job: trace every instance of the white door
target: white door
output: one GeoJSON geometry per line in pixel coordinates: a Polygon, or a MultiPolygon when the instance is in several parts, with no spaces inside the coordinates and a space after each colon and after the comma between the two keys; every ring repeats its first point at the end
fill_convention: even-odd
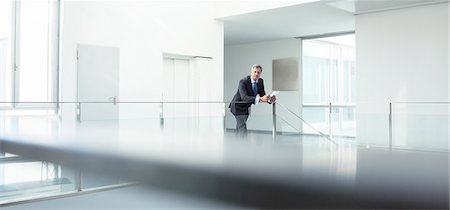
{"type": "Polygon", "coordinates": [[[77,101],[81,102],[80,117],[81,120],[97,120],[118,119],[118,104],[112,103],[118,101],[119,81],[120,49],[116,47],[109,47],[89,45],[78,44],[77,55],[78,60],[77,77],[77,101]],[[95,102],[103,102],[101,103],[93,103],[95,102]]]}

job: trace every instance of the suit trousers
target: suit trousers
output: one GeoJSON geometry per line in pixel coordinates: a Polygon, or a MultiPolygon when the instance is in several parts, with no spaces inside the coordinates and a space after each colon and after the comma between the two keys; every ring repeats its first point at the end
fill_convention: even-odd
{"type": "Polygon", "coordinates": [[[236,121],[236,136],[240,138],[246,138],[247,136],[247,129],[246,122],[249,116],[250,115],[235,115],[236,121]]]}

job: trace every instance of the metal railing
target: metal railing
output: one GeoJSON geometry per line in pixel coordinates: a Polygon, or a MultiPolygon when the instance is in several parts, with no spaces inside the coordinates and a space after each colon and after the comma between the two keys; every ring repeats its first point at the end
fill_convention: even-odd
{"type": "MultiPolygon", "coordinates": [[[[89,187],[83,186],[84,175],[81,169],[76,169],[73,178],[73,182],[66,178],[60,175],[59,165],[44,161],[35,160],[5,153],[0,154],[0,166],[9,165],[8,169],[12,169],[14,167],[10,164],[31,164],[40,165],[40,172],[29,169],[28,174],[34,173],[37,175],[40,173],[40,179],[26,179],[29,181],[22,182],[2,183],[2,187],[0,189],[0,207],[26,203],[64,197],[72,196],[87,193],[104,191],[129,186],[134,185],[136,182],[122,181],[119,183],[105,185],[94,187],[89,187]],[[74,184],[69,190],[62,190],[63,186],[69,185],[74,184]],[[48,188],[53,187],[50,191],[48,188]],[[6,192],[6,195],[1,194],[6,192]]],[[[92,177],[88,179],[92,182],[92,177]]],[[[17,166],[23,168],[23,166],[17,166]]],[[[34,169],[38,169],[35,166],[34,169]]]]}
{"type": "MultiPolygon", "coordinates": [[[[1,103],[13,103],[17,104],[19,103],[31,105],[34,104],[46,105],[51,104],[58,104],[59,107],[64,104],[72,104],[75,108],[76,119],[80,124],[83,120],[83,112],[88,104],[109,104],[113,105],[134,104],[152,104],[160,106],[158,112],[160,126],[164,128],[165,120],[165,112],[168,104],[223,104],[224,108],[219,115],[223,116],[223,127],[225,132],[225,120],[225,110],[229,102],[230,103],[244,103],[242,102],[212,101],[195,101],[197,102],[179,101],[166,102],[156,101],[121,101],[109,102],[99,101],[81,102],[77,101],[75,102],[0,102],[1,103]]],[[[131,185],[135,183],[129,182],[109,185],[100,187],[90,188],[85,188],[84,183],[84,173],[79,169],[75,169],[75,172],[73,176],[73,191],[67,192],[59,192],[54,194],[50,194],[27,197],[16,199],[6,200],[0,201],[0,206],[4,206],[35,201],[45,200],[52,198],[57,198],[75,195],[82,193],[102,191],[131,185]]],[[[305,121],[302,117],[291,110],[282,104],[277,102],[272,104],[272,139],[274,144],[277,139],[277,106],[278,106],[285,110],[293,116],[304,123],[323,137],[332,143],[336,145],[338,144],[328,136],[321,132],[309,123],[305,121]]],[[[32,160],[14,156],[16,157],[0,158],[0,162],[7,163],[29,162],[32,160]]],[[[55,174],[62,170],[58,170],[55,165],[55,174]]]]}
{"type": "MultiPolygon", "coordinates": [[[[79,193],[83,193],[106,190],[127,186],[134,184],[130,182],[115,185],[111,185],[95,188],[86,189],[83,185],[83,173],[79,169],[74,177],[74,191],[70,192],[59,193],[55,195],[44,195],[31,198],[17,199],[10,201],[0,202],[0,206],[2,206],[14,204],[39,200],[44,200],[49,198],[70,196],[79,193]]],[[[337,142],[332,139],[332,135],[327,135],[322,132],[309,123],[301,116],[280,103],[278,102],[272,104],[272,134],[273,142],[275,143],[277,136],[277,109],[282,109],[288,112],[292,116],[301,121],[315,131],[321,136],[325,138],[333,144],[337,145],[337,142]]],[[[97,103],[106,104],[127,104],[131,103],[152,104],[160,105],[159,114],[160,125],[164,126],[164,104],[203,103],[218,103],[226,105],[230,102],[215,102],[211,101],[203,102],[162,102],[158,101],[159,102],[84,102],[57,102],[61,104],[68,103],[76,105],[77,113],[79,112],[77,119],[81,121],[81,117],[82,105],[91,103],[93,104],[97,103]]],[[[394,104],[443,104],[448,105],[450,102],[391,102],[389,105],[389,148],[392,149],[393,145],[393,140],[392,138],[394,118],[393,119],[394,111],[394,104]]],[[[11,157],[3,160],[6,162],[15,162],[20,161],[20,158],[15,158],[11,157]]],[[[334,107],[331,103],[328,106],[330,110],[334,107]]],[[[351,105],[345,105],[341,107],[354,107],[351,105]]],[[[223,120],[225,121],[225,115],[222,111],[223,120]]],[[[29,161],[28,158],[22,161],[29,161]]],[[[33,104],[37,102],[29,102],[33,104]]],[[[48,102],[40,102],[43,103],[50,103],[48,102]]]]}
{"type": "MultiPolygon", "coordinates": [[[[327,119],[328,123],[328,135],[330,139],[332,139],[334,134],[332,127],[332,122],[333,122],[332,118],[333,114],[333,108],[350,108],[355,109],[356,107],[356,105],[352,104],[337,104],[330,103],[326,104],[304,104],[303,103],[302,108],[328,108],[328,113],[327,111],[328,117],[327,119]]],[[[339,118],[339,125],[343,124],[342,123],[341,118],[339,118]]]]}
{"type": "MultiPolygon", "coordinates": [[[[389,102],[389,116],[388,120],[389,132],[389,144],[388,146],[390,150],[392,150],[394,146],[394,139],[393,135],[395,130],[393,125],[397,122],[394,119],[394,115],[397,114],[395,110],[399,105],[410,106],[418,105],[419,106],[434,106],[432,107],[419,107],[421,108],[415,107],[422,112],[437,112],[438,115],[447,115],[447,123],[450,127],[450,102],[424,102],[426,101],[418,102],[420,101],[413,102],[400,101],[396,102],[389,102]],[[440,107],[441,110],[445,110],[443,111],[447,113],[441,113],[438,106],[442,106],[442,105],[445,107],[440,107]]],[[[407,112],[405,113],[411,115],[415,113],[411,112],[407,112]]],[[[436,123],[436,125],[440,125],[442,126],[440,123],[436,123]]],[[[448,151],[448,144],[446,149],[443,149],[448,151]]],[[[404,109],[406,109],[407,110],[408,109],[404,107],[404,109]]],[[[428,135],[423,133],[422,133],[424,135],[428,135]]],[[[447,132],[449,132],[448,130],[447,128],[447,132]]],[[[449,144],[449,142],[446,143],[449,144]]],[[[426,113],[425,116],[427,115],[426,113]]]]}
{"type": "MultiPolygon", "coordinates": [[[[49,104],[58,104],[57,107],[61,107],[61,105],[66,104],[71,104],[75,105],[75,109],[76,119],[79,123],[83,121],[83,107],[86,107],[86,105],[101,104],[111,104],[115,106],[117,105],[130,104],[150,104],[159,105],[159,113],[158,113],[160,125],[162,127],[164,127],[165,119],[165,105],[172,104],[193,104],[197,105],[202,104],[223,104],[224,106],[220,114],[223,118],[223,122],[224,130],[226,127],[226,116],[225,112],[226,108],[229,103],[238,103],[243,104],[247,102],[214,101],[152,101],[88,101],[77,101],[55,102],[33,102],[28,101],[24,102],[0,102],[0,104],[38,104],[42,105],[49,104]]],[[[277,115],[276,108],[276,104],[278,104],[285,110],[293,116],[297,118],[304,123],[313,130],[319,135],[325,138],[334,143],[337,143],[332,140],[332,136],[331,132],[327,135],[320,131],[297,114],[282,104],[277,102],[272,104],[272,134],[273,140],[275,143],[277,132],[277,123],[276,119],[277,115]]],[[[332,109],[331,102],[329,107],[330,111],[330,118],[331,116],[331,107],[332,109]]],[[[337,106],[333,105],[333,107],[340,107],[342,106],[337,106]]],[[[305,107],[309,107],[309,105],[305,105],[305,107]]],[[[328,125],[331,126],[331,121],[328,125]]],[[[341,107],[347,107],[346,105],[341,107]]],[[[0,111],[2,110],[0,107],[0,111]]]]}
{"type": "MultiPolygon", "coordinates": [[[[312,126],[311,124],[306,121],[300,116],[293,111],[289,109],[285,106],[281,105],[283,104],[278,103],[279,105],[291,114],[296,117],[308,126],[315,131],[321,136],[325,138],[334,144],[337,145],[337,144],[331,137],[331,132],[330,135],[327,135],[323,133],[317,129],[312,126]]],[[[273,106],[274,114],[275,112],[275,104],[274,102],[273,106]]],[[[274,116],[275,118],[275,113],[274,116]]],[[[330,109],[331,111],[331,108],[330,109]]]]}

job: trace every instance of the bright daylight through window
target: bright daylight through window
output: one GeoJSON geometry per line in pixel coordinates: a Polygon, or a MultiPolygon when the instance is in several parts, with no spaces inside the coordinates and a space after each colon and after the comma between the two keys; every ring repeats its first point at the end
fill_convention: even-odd
{"type": "Polygon", "coordinates": [[[58,36],[58,1],[52,0],[45,1],[25,0],[18,1],[4,0],[0,2],[0,98],[2,111],[19,113],[23,113],[31,109],[35,112],[44,110],[51,111],[55,110],[56,104],[50,103],[41,103],[57,101],[57,92],[58,36]],[[31,102],[42,102],[40,103],[29,103],[31,102]],[[22,102],[20,103],[10,103],[12,102],[22,102]]]}
{"type": "MultiPolygon", "coordinates": [[[[303,40],[303,112],[305,119],[313,124],[324,133],[345,136],[355,136],[355,94],[356,90],[355,63],[355,38],[354,34],[303,40]],[[330,102],[331,104],[331,115],[330,112],[330,102]]],[[[304,131],[307,132],[309,128],[305,126],[304,131]]]]}

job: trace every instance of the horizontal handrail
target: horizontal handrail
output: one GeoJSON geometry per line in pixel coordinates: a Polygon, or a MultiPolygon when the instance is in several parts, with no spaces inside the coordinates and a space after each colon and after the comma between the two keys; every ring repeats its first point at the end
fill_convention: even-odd
{"type": "Polygon", "coordinates": [[[394,103],[397,104],[450,104],[450,102],[441,102],[437,101],[429,102],[421,101],[423,102],[417,101],[413,102],[415,101],[406,102],[408,101],[399,101],[397,102],[390,102],[394,104],[394,103]]]}
{"type": "Polygon", "coordinates": [[[165,103],[249,103],[247,102],[237,101],[233,102],[229,101],[114,101],[116,102],[108,101],[74,101],[54,102],[48,102],[38,101],[34,102],[28,101],[17,102],[19,101],[14,102],[10,101],[6,102],[4,101],[0,101],[0,105],[2,103],[38,103],[42,104],[43,103],[47,103],[52,104],[52,103],[56,104],[71,103],[75,104],[82,103],[130,103],[158,103],[156,104],[165,103]]]}
{"type": "MultiPolygon", "coordinates": [[[[21,103],[52,103],[56,104],[73,103],[247,103],[249,102],[235,101],[114,101],[116,102],[108,101],[61,101],[57,102],[51,101],[53,102],[37,101],[0,101],[0,104],[11,103],[16,103],[14,104],[21,103]]],[[[389,103],[404,104],[450,104],[450,102],[437,102],[439,101],[431,102],[420,102],[418,101],[414,102],[399,101],[395,102],[391,102],[389,103]]],[[[331,105],[327,104],[304,104],[301,106],[306,107],[328,107],[331,105]]],[[[358,105],[354,104],[330,104],[334,107],[355,107],[358,105]]]]}
{"type": "MultiPolygon", "coordinates": [[[[21,103],[26,104],[24,103],[35,104],[73,104],[77,105],[82,104],[231,104],[248,104],[248,102],[238,101],[61,101],[57,102],[31,101],[0,101],[0,104],[10,103],[17,104],[21,103]]],[[[338,144],[328,136],[324,134],[305,121],[305,120],[294,112],[287,108],[283,105],[277,102],[279,105],[295,116],[306,124],[320,135],[326,138],[333,143],[338,144]]]]}
{"type": "MultiPolygon", "coordinates": [[[[302,107],[318,107],[329,108],[330,106],[330,104],[319,104],[315,105],[311,104],[303,104],[302,107]]],[[[343,108],[348,108],[346,107],[352,108],[356,108],[356,105],[350,104],[343,104],[337,105],[331,104],[332,107],[343,108]]]]}

